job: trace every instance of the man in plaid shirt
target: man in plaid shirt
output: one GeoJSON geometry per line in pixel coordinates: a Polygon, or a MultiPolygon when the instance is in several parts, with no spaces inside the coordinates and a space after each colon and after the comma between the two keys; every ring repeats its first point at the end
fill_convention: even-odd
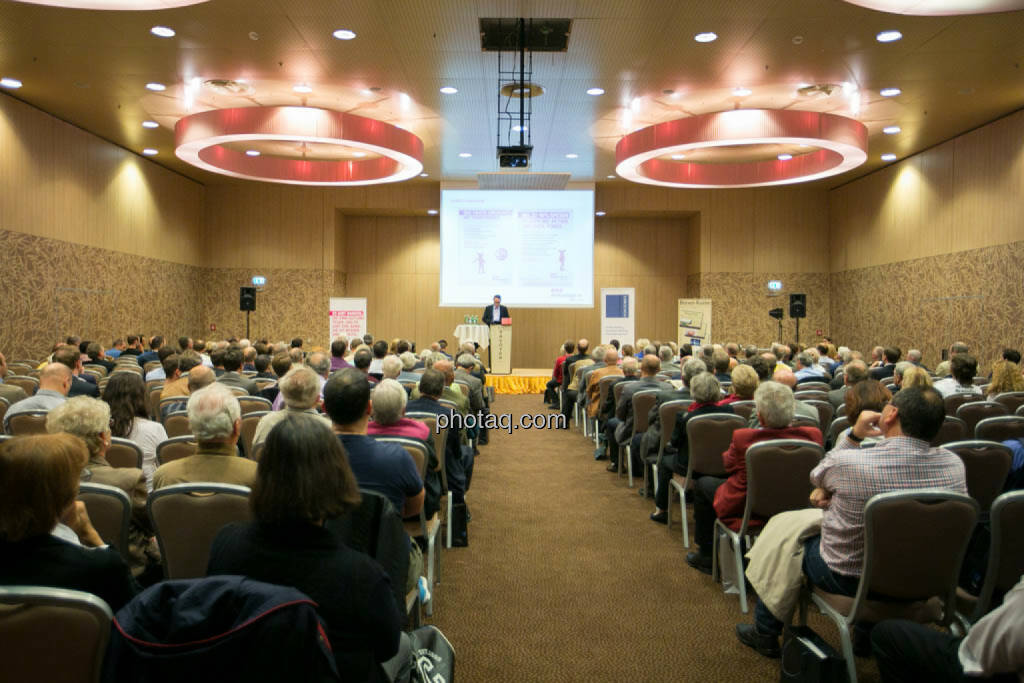
{"type": "MultiPolygon", "coordinates": [[[[811,494],[812,503],[824,509],[820,537],[809,538],[804,547],[803,570],[810,582],[828,592],[853,596],[857,590],[864,552],[864,509],[868,500],[876,494],[912,488],[939,488],[967,494],[965,469],[959,457],[949,451],[929,445],[945,419],[943,397],[933,388],[909,388],[899,392],[881,413],[865,411],[811,473],[811,482],[817,487],[811,494]],[[859,443],[869,437],[885,437],[875,448],[860,450],[859,443]]],[[[780,653],[778,638],[784,625],[759,601],[756,607],[754,624],[738,624],[736,630],[739,640],[765,656],[778,657],[780,653]]],[[[855,628],[855,652],[866,655],[870,650],[867,629],[855,628]]]]}

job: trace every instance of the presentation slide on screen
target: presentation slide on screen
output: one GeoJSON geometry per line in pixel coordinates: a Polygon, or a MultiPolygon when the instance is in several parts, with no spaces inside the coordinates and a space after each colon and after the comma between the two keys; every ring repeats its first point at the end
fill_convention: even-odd
{"type": "Polygon", "coordinates": [[[588,190],[540,191],[441,190],[441,242],[440,305],[452,307],[482,307],[491,303],[493,295],[500,294],[504,304],[510,307],[593,307],[593,245],[594,191],[588,190]]]}

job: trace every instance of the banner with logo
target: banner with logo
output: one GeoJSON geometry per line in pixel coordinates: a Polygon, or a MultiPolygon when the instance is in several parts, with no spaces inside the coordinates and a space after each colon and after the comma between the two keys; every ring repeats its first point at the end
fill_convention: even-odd
{"type": "Polygon", "coordinates": [[[711,344],[711,333],[712,299],[678,299],[677,313],[678,327],[677,343],[681,345],[687,342],[693,346],[711,344]]]}
{"type": "Polygon", "coordinates": [[[332,297],[329,301],[329,323],[330,335],[328,339],[332,340],[339,336],[345,336],[351,339],[363,337],[367,332],[366,309],[367,311],[366,298],[336,298],[332,297]]]}
{"type": "Polygon", "coordinates": [[[621,344],[635,344],[635,288],[601,288],[600,292],[601,304],[601,344],[605,344],[614,339],[618,340],[621,344]]]}

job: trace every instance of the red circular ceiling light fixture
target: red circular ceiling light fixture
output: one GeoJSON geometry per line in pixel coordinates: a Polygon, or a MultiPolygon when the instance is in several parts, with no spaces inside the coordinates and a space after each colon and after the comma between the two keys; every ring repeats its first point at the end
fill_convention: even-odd
{"type": "Polygon", "coordinates": [[[401,181],[417,176],[422,170],[423,142],[416,135],[391,124],[347,113],[311,107],[273,106],[217,109],[182,117],[175,126],[176,155],[186,162],[209,171],[239,178],[288,184],[330,186],[367,185],[401,181]],[[296,159],[266,155],[250,156],[242,149],[226,146],[232,143],[258,143],[262,141],[282,141],[325,144],[357,148],[380,155],[366,160],[296,159]]]}
{"type": "Polygon", "coordinates": [[[700,115],[665,122],[647,127],[626,135],[616,145],[616,175],[635,182],[681,188],[735,188],[779,185],[805,182],[843,173],[866,162],[868,132],[865,125],[853,119],[826,113],[790,110],[739,109],[700,115]],[[784,161],[776,159],[730,162],[675,161],[664,158],[673,154],[686,154],[695,150],[765,144],[806,145],[813,150],[784,161]]]}
{"type": "Polygon", "coordinates": [[[14,0],[21,3],[76,9],[137,11],[158,10],[188,6],[208,2],[208,0],[14,0]]]}
{"type": "Polygon", "coordinates": [[[861,7],[884,12],[906,15],[925,16],[948,16],[978,14],[999,13],[1024,9],[1024,0],[844,0],[847,2],[861,7]]]}

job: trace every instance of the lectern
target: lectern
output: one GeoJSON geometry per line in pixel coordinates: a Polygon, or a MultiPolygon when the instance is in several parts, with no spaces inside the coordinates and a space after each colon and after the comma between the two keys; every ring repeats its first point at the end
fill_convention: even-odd
{"type": "Polygon", "coordinates": [[[490,358],[491,364],[490,373],[495,374],[511,374],[511,342],[512,338],[511,325],[509,319],[505,319],[501,325],[490,325],[490,358]]]}

